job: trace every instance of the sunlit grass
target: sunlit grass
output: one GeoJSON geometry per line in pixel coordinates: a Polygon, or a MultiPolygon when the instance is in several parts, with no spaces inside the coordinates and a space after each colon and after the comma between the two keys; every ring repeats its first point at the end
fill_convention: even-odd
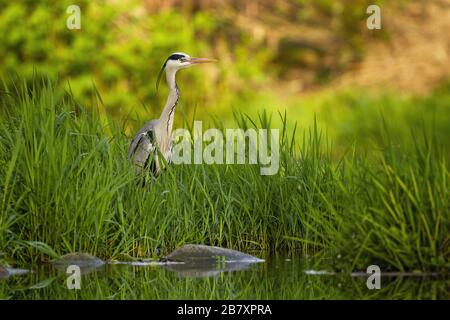
{"type": "MultiPolygon", "coordinates": [[[[408,143],[397,145],[387,126],[383,128],[379,152],[359,154],[357,147],[348,148],[345,155],[337,159],[332,156],[331,144],[316,126],[305,130],[300,141],[292,130],[280,129],[281,158],[279,174],[272,176],[261,176],[257,165],[174,165],[156,180],[143,186],[139,177],[135,175],[126,156],[129,140],[123,127],[113,121],[101,122],[95,98],[89,112],[80,106],[70,94],[58,91],[49,81],[36,82],[33,87],[18,85],[14,90],[5,85],[1,97],[0,130],[0,248],[4,260],[28,263],[46,260],[54,256],[75,251],[86,251],[103,258],[114,259],[124,255],[141,256],[154,256],[159,248],[163,254],[184,243],[199,243],[223,246],[246,251],[261,250],[272,252],[285,251],[324,255],[335,267],[350,270],[363,270],[370,264],[378,264],[385,270],[448,270],[450,254],[449,170],[446,155],[433,133],[423,129],[411,128],[408,143]]],[[[234,127],[273,127],[269,114],[260,113],[261,117],[250,120],[245,115],[236,114],[234,127]]],[[[287,124],[289,118],[282,114],[281,123],[287,124]]],[[[381,117],[373,120],[383,124],[381,117]]]]}

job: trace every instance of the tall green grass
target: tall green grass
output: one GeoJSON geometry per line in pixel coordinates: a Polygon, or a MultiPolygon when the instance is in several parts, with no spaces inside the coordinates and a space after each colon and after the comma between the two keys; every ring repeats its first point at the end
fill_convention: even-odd
{"type": "MultiPolygon", "coordinates": [[[[130,256],[155,256],[158,250],[162,255],[185,243],[199,243],[223,246],[247,251],[260,250],[271,252],[291,251],[300,254],[322,254],[328,264],[347,270],[365,269],[369,264],[378,264],[386,270],[448,270],[450,254],[450,221],[448,160],[432,133],[418,132],[410,140],[416,143],[414,148],[392,144],[388,128],[384,131],[382,151],[372,155],[359,155],[357,148],[350,148],[345,156],[336,160],[331,155],[331,145],[316,127],[306,130],[302,141],[295,141],[295,133],[286,131],[287,117],[282,114],[280,172],[275,176],[261,176],[257,165],[173,165],[158,178],[143,186],[139,177],[135,175],[126,156],[129,140],[119,123],[101,121],[97,110],[99,99],[94,99],[89,112],[78,104],[71,94],[59,91],[48,81],[36,81],[32,87],[5,85],[1,94],[0,137],[0,259],[12,262],[33,263],[72,251],[86,251],[103,258],[114,259],[130,256]]],[[[237,114],[236,127],[271,127],[271,117],[264,113],[256,120],[237,114]]]]}

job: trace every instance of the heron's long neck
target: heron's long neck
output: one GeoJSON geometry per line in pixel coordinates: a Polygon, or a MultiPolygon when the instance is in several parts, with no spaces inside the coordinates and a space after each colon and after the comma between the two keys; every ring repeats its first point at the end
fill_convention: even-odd
{"type": "Polygon", "coordinates": [[[160,122],[163,126],[163,130],[167,132],[167,136],[170,136],[172,129],[173,122],[175,109],[179,99],[179,90],[175,78],[176,70],[166,70],[166,77],[167,83],[169,87],[169,93],[167,101],[160,118],[160,122]]]}

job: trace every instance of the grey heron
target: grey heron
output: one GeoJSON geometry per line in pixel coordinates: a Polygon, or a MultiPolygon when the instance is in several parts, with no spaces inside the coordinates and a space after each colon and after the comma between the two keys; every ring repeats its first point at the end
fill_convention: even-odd
{"type": "Polygon", "coordinates": [[[180,96],[180,92],[176,82],[176,74],[178,70],[184,69],[197,64],[212,62],[216,61],[215,59],[190,57],[187,53],[178,52],[170,55],[163,65],[159,73],[156,86],[158,88],[161,77],[165,71],[166,80],[169,90],[167,101],[159,119],[152,120],[146,123],[138,132],[131,142],[128,152],[128,156],[138,170],[148,170],[155,175],[159,174],[161,170],[161,162],[158,157],[162,155],[167,163],[170,163],[173,143],[171,136],[175,109],[178,103],[180,96]]]}

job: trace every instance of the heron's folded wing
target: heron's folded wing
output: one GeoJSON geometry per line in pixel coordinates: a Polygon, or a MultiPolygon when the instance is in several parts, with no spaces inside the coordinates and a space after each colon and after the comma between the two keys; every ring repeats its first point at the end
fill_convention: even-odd
{"type": "Polygon", "coordinates": [[[128,155],[134,162],[137,165],[144,167],[148,161],[149,157],[153,156],[156,146],[156,144],[154,140],[154,136],[153,131],[145,131],[147,132],[140,133],[135,136],[132,142],[128,151],[128,155]]]}

